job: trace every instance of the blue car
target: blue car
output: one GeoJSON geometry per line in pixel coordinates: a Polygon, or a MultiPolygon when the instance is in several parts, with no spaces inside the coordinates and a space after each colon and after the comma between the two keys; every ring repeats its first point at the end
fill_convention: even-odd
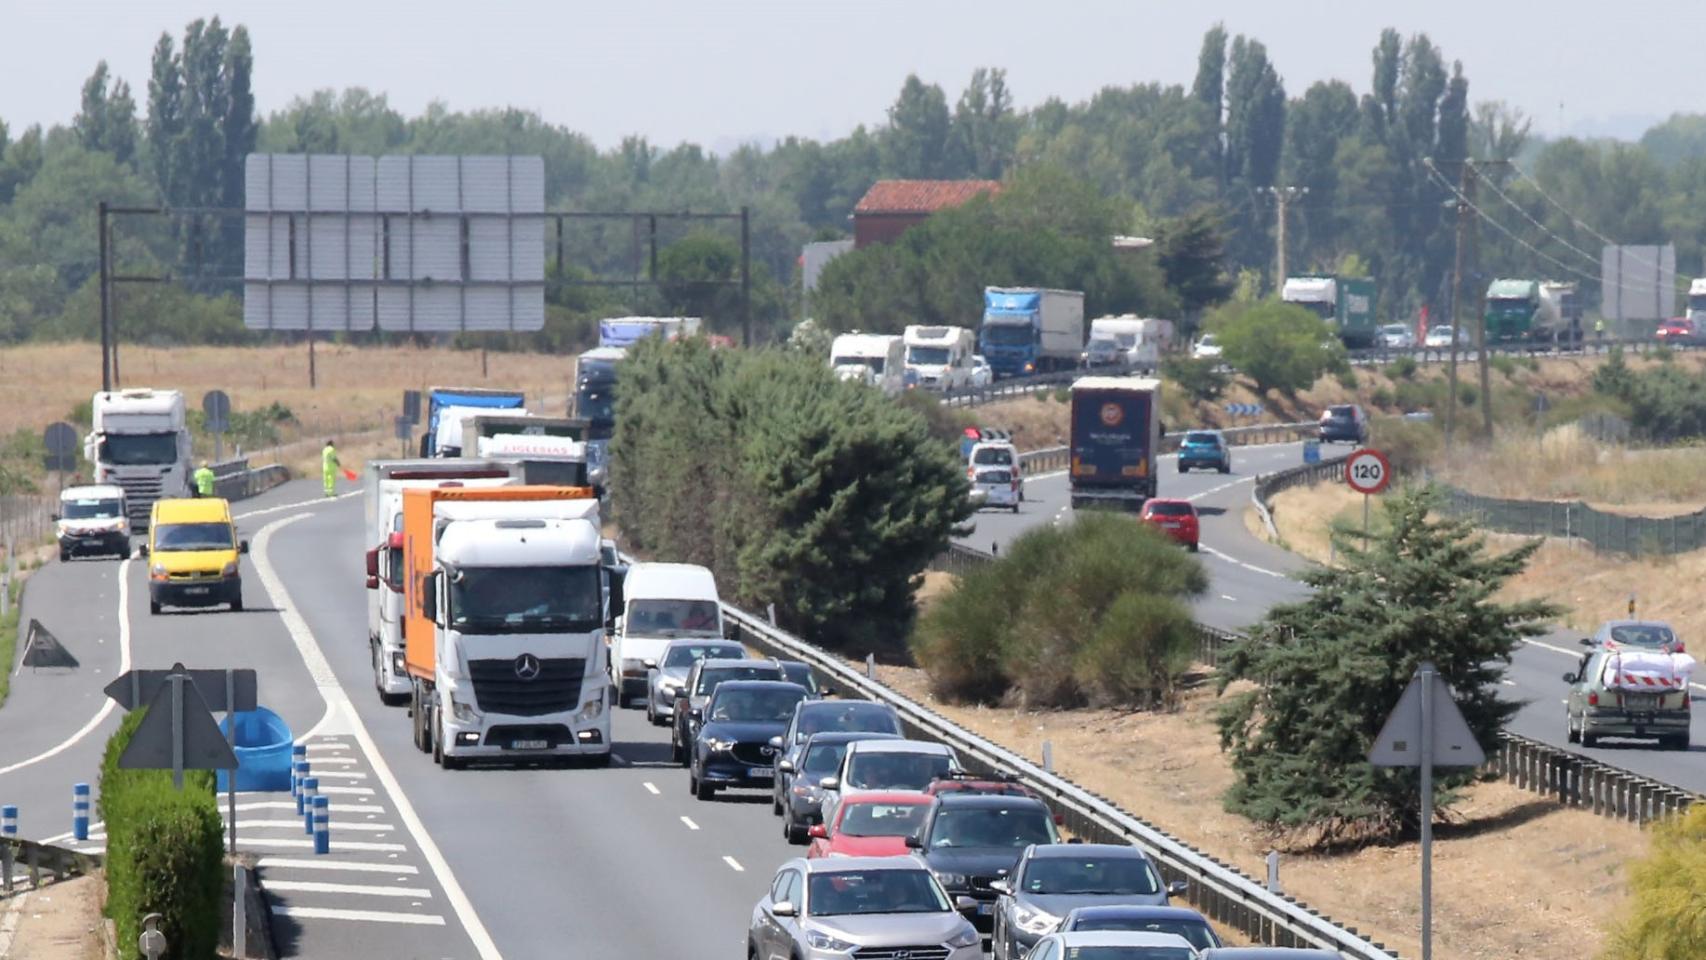
{"type": "Polygon", "coordinates": [[[1205,430],[1194,430],[1186,433],[1181,443],[1178,455],[1178,468],[1181,473],[1197,468],[1212,468],[1223,474],[1231,473],[1231,457],[1228,443],[1219,431],[1205,430]]]}

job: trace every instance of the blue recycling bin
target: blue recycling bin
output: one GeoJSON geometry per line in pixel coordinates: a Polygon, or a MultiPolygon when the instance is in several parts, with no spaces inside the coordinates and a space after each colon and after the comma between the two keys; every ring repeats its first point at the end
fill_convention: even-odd
{"type": "MultiPolygon", "coordinates": [[[[238,761],[236,787],[237,791],[268,791],[289,792],[291,785],[293,735],[287,724],[276,713],[259,706],[256,710],[236,713],[234,752],[238,761]]],[[[227,771],[221,770],[216,773],[217,789],[222,792],[227,790],[227,771]]],[[[229,716],[221,723],[221,733],[226,731],[233,718],[229,716]]]]}
{"type": "Polygon", "coordinates": [[[1302,452],[1303,456],[1303,462],[1306,464],[1315,464],[1320,462],[1320,440],[1308,439],[1303,442],[1302,452]]]}

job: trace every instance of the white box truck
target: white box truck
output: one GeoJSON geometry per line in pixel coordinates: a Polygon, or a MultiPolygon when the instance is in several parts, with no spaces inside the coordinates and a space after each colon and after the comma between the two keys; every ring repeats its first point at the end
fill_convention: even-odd
{"type": "Polygon", "coordinates": [[[92,431],[85,439],[85,457],[94,467],[94,482],[123,488],[132,531],[146,531],[153,503],[160,499],[192,496],[190,481],[191,440],[187,429],[184,396],[180,391],[139,388],[95,393],[92,402],[92,431]]]}

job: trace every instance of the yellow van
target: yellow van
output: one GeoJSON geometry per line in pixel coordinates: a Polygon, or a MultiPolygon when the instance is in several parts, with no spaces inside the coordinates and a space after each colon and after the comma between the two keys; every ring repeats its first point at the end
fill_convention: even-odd
{"type": "Polygon", "coordinates": [[[248,552],[248,542],[238,540],[227,500],[217,498],[161,499],[152,505],[147,545],[144,554],[149,563],[150,613],[159,614],[163,606],[189,607],[228,604],[232,611],[243,610],[238,555],[248,552]]]}

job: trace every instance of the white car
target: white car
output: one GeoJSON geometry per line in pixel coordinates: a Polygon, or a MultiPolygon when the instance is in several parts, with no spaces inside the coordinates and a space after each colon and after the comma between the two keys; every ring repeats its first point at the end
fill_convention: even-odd
{"type": "MultiPolygon", "coordinates": [[[[1424,347],[1431,349],[1444,349],[1451,346],[1453,329],[1451,325],[1440,325],[1429,329],[1424,338],[1424,347]]],[[[1460,346],[1467,345],[1469,341],[1466,333],[1460,332],[1456,339],[1460,346]]]]}
{"type": "Polygon", "coordinates": [[[1215,334],[1205,334],[1192,346],[1192,356],[1197,359],[1214,358],[1221,358],[1223,350],[1215,334]]]}
{"type": "Polygon", "coordinates": [[[1380,327],[1378,336],[1380,345],[1388,349],[1413,349],[1416,345],[1414,334],[1406,324],[1390,324],[1380,327]]]}
{"type": "Polygon", "coordinates": [[[1021,482],[1011,469],[1004,467],[976,467],[974,471],[973,488],[979,507],[997,507],[1010,509],[1014,513],[1019,513],[1021,482]]]}
{"type": "Polygon", "coordinates": [[[990,386],[994,378],[992,369],[986,359],[981,355],[972,355],[972,368],[968,380],[968,386],[975,388],[984,388],[990,386]]]}
{"type": "Polygon", "coordinates": [[[896,792],[923,792],[939,775],[958,771],[962,769],[952,748],[942,743],[911,740],[858,740],[849,744],[836,775],[820,779],[822,817],[824,823],[833,823],[835,807],[845,799],[867,793],[896,792]]]}

